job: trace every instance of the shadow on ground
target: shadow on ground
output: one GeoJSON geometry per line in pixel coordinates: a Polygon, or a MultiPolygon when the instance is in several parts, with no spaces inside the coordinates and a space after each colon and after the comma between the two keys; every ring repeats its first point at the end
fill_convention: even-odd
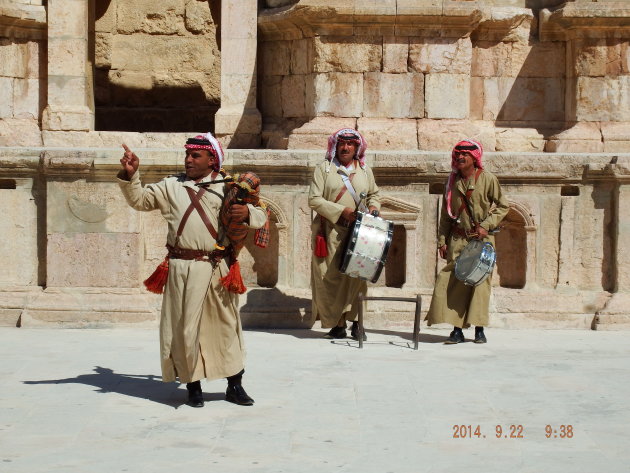
{"type": "MultiPolygon", "coordinates": [[[[138,375],[115,373],[112,369],[96,366],[93,374],[79,375],[73,378],[69,378],[53,380],[23,381],[24,384],[31,385],[56,384],[82,384],[98,388],[97,393],[115,393],[147,400],[176,408],[184,405],[188,395],[185,390],[179,389],[180,383],[165,383],[161,381],[161,376],[151,375],[138,375]]],[[[225,399],[225,393],[204,393],[204,401],[216,401],[225,399]]]]}
{"type": "MultiPolygon", "coordinates": [[[[309,329],[250,329],[247,331],[252,331],[287,335],[302,339],[316,339],[329,340],[324,338],[326,331],[321,331],[309,329]]],[[[413,342],[413,335],[411,330],[406,332],[387,330],[366,329],[365,331],[369,342],[370,334],[377,334],[399,338],[402,340],[380,340],[376,343],[385,344],[389,343],[397,345],[402,344],[406,341],[413,342]]],[[[448,337],[443,335],[426,334],[421,332],[419,335],[419,343],[443,343],[448,337]]],[[[338,344],[350,344],[355,341],[348,337],[347,339],[331,340],[338,344]]]]}

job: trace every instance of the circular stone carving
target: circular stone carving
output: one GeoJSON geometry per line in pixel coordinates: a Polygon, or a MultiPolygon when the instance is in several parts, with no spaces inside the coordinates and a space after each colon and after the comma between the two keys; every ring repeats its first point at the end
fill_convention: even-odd
{"type": "Polygon", "coordinates": [[[106,209],[102,207],[89,202],[83,201],[75,196],[68,197],[68,206],[72,214],[79,220],[89,223],[98,223],[104,221],[108,216],[106,209]]]}

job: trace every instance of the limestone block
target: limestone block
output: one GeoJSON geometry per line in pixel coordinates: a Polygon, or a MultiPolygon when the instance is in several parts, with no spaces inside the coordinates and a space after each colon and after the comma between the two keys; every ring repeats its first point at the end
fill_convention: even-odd
{"type": "Polygon", "coordinates": [[[177,34],[184,34],[185,30],[183,18],[184,16],[184,3],[180,0],[165,0],[158,3],[151,0],[139,0],[132,3],[126,2],[117,2],[117,28],[118,32],[128,35],[132,33],[140,32],[152,34],[172,35],[177,34]]]}
{"type": "MultiPolygon", "coordinates": [[[[83,180],[78,180],[70,182],[62,181],[49,181],[47,191],[47,232],[54,233],[138,233],[140,229],[138,220],[134,215],[135,211],[127,205],[115,181],[115,172],[112,172],[112,180],[107,183],[89,183],[83,180]]],[[[117,146],[122,142],[129,142],[129,146],[136,147],[122,136],[117,146]]]]}
{"type": "Polygon", "coordinates": [[[84,76],[86,72],[87,50],[87,39],[82,39],[50,38],[48,42],[48,71],[50,75],[65,76],[73,76],[77,77],[84,76]]]}
{"type": "Polygon", "coordinates": [[[433,73],[469,74],[471,69],[472,57],[472,45],[469,38],[458,39],[444,38],[410,38],[409,51],[409,67],[416,72],[433,73]]]}
{"type": "Polygon", "coordinates": [[[0,119],[5,118],[13,118],[13,113],[14,79],[9,77],[0,77],[0,119]]]}
{"type": "Polygon", "coordinates": [[[88,32],[88,26],[86,21],[87,13],[87,8],[84,2],[80,1],[69,0],[64,2],[65,4],[63,10],[57,9],[49,13],[48,24],[48,34],[49,40],[52,38],[87,38],[88,32]]]}
{"type": "Polygon", "coordinates": [[[381,67],[383,50],[381,37],[359,36],[340,37],[336,36],[319,36],[314,38],[314,47],[313,56],[315,72],[343,72],[348,73],[359,72],[380,71],[381,67]]]}
{"type": "Polygon", "coordinates": [[[111,67],[111,47],[112,35],[109,33],[95,33],[95,67],[100,68],[105,68],[107,69],[111,67]]]}
{"type": "Polygon", "coordinates": [[[308,74],[312,72],[313,56],[313,39],[307,38],[307,39],[294,40],[291,44],[290,72],[293,74],[308,74]]]}
{"type": "Polygon", "coordinates": [[[223,10],[221,16],[221,28],[225,31],[229,32],[229,37],[235,39],[256,39],[257,35],[257,0],[240,0],[237,2],[232,2],[229,8],[223,10]]]}
{"type": "Polygon", "coordinates": [[[6,38],[0,38],[0,76],[9,77],[26,77],[26,70],[24,58],[24,44],[18,43],[13,40],[6,38]]]}
{"type": "Polygon", "coordinates": [[[400,16],[416,15],[423,16],[441,16],[443,13],[443,0],[397,0],[397,14],[400,16]]]}
{"type": "Polygon", "coordinates": [[[201,41],[196,38],[155,36],[138,34],[136,35],[114,35],[112,43],[112,69],[131,71],[145,71],[200,70],[213,70],[217,58],[211,42],[201,41]],[[151,50],[151,54],[146,53],[151,50]]]}
{"type": "Polygon", "coordinates": [[[405,73],[408,71],[409,53],[409,37],[389,36],[383,37],[383,72],[390,73],[405,73]]]}
{"type": "Polygon", "coordinates": [[[41,133],[44,146],[49,147],[103,147],[102,139],[99,132],[67,131],[57,131],[43,130],[41,133]]]}
{"type": "Polygon", "coordinates": [[[359,118],[357,122],[358,129],[363,135],[368,143],[371,150],[414,150],[418,149],[417,133],[417,127],[416,120],[407,119],[367,118],[359,118]]]}
{"type": "MultiPolygon", "coordinates": [[[[222,41],[222,50],[229,55],[230,60],[221,62],[221,74],[228,76],[232,74],[242,74],[250,70],[255,73],[257,53],[257,43],[255,39],[233,39],[229,38],[222,41]]],[[[288,55],[283,58],[287,61],[286,68],[288,71],[288,55]]],[[[221,53],[217,53],[217,59],[221,53]]],[[[267,59],[270,59],[267,52],[267,59]]],[[[272,60],[277,61],[277,58],[272,60]]]]}
{"type": "Polygon", "coordinates": [[[577,92],[576,115],[577,120],[582,121],[630,121],[630,76],[620,76],[616,77],[577,77],[577,92]]]}
{"type": "Polygon", "coordinates": [[[95,2],[95,33],[114,33],[116,30],[116,18],[117,2],[95,2]]]}
{"type": "Polygon", "coordinates": [[[365,73],[363,97],[363,117],[413,118],[422,118],[424,114],[424,75],[420,73],[391,74],[376,72],[365,73]]]}
{"type": "Polygon", "coordinates": [[[630,148],[630,122],[601,122],[601,131],[605,153],[626,153],[630,148]]]}
{"type": "Polygon", "coordinates": [[[260,110],[264,117],[280,117],[283,115],[282,110],[282,83],[284,78],[288,79],[291,77],[275,76],[264,76],[261,81],[260,100],[260,110]]]}
{"type": "Polygon", "coordinates": [[[187,0],[185,7],[185,15],[184,20],[186,29],[196,34],[202,34],[215,31],[215,25],[208,2],[201,2],[197,0],[187,0]]]}
{"type": "Polygon", "coordinates": [[[282,115],[286,117],[302,117],[306,116],[305,96],[305,75],[285,76],[282,81],[281,92],[282,115]]]}
{"type": "Polygon", "coordinates": [[[563,77],[565,73],[566,55],[564,42],[500,42],[480,41],[475,43],[475,47],[473,51],[472,76],[489,77],[563,77]]]}
{"type": "Polygon", "coordinates": [[[138,234],[114,233],[54,233],[48,235],[47,256],[47,285],[61,287],[137,287],[139,279],[140,241],[138,234]],[[94,271],[94,265],[98,262],[99,271],[94,271]]]}
{"type": "Polygon", "coordinates": [[[484,120],[515,120],[563,121],[565,116],[564,99],[564,80],[552,78],[520,78],[501,77],[497,78],[484,78],[483,83],[483,95],[484,99],[482,116],[484,120]]]}
{"type": "Polygon", "coordinates": [[[41,111],[43,110],[44,104],[43,95],[40,90],[43,84],[40,83],[39,79],[14,79],[14,85],[13,108],[13,114],[15,118],[26,118],[39,119],[41,111]]]}
{"type": "Polygon", "coordinates": [[[425,75],[425,114],[427,118],[468,118],[469,114],[470,98],[470,76],[462,74],[437,74],[433,73],[425,75]]]}
{"type": "Polygon", "coordinates": [[[545,144],[545,138],[543,134],[532,128],[496,128],[496,151],[523,152],[543,152],[545,144]]]}
{"type": "Polygon", "coordinates": [[[574,74],[578,76],[600,77],[607,76],[617,76],[621,74],[627,74],[628,68],[628,44],[626,40],[613,38],[606,39],[584,39],[572,40],[570,50],[572,55],[574,74]]]}
{"type": "Polygon", "coordinates": [[[0,221],[0,231],[3,243],[0,247],[0,258],[2,262],[3,269],[0,273],[0,285],[37,285],[38,254],[37,245],[37,209],[33,197],[32,180],[18,180],[18,184],[15,189],[0,189],[0,211],[3,217],[0,221]]]}
{"type": "MultiPolygon", "coordinates": [[[[155,140],[155,134],[151,135],[152,140],[150,141],[150,137],[143,133],[129,132],[110,132],[100,131],[98,135],[94,134],[94,143],[93,147],[96,147],[99,142],[101,146],[107,148],[115,148],[117,151],[122,149],[121,143],[124,143],[132,149],[143,148],[145,147],[152,148],[158,147],[157,143],[164,143],[161,147],[181,147],[187,138],[181,138],[174,143],[165,139],[160,141],[155,140]],[[172,143],[175,146],[168,146],[172,143]]],[[[114,160],[119,156],[116,153],[114,160]]]]}
{"type": "Polygon", "coordinates": [[[317,117],[311,120],[300,127],[293,130],[288,141],[288,149],[312,149],[321,150],[324,154],[327,147],[327,140],[330,135],[338,130],[347,127],[356,129],[357,123],[355,118],[317,117]]]}
{"type": "Polygon", "coordinates": [[[0,146],[8,146],[33,147],[42,146],[42,138],[38,120],[34,119],[0,119],[0,146]]]}
{"type": "Polygon", "coordinates": [[[602,139],[601,132],[597,123],[585,122],[580,122],[568,129],[554,135],[550,136],[545,147],[546,152],[568,153],[572,152],[579,153],[600,153],[604,150],[602,139]]]}
{"type": "MultiPolygon", "coordinates": [[[[262,127],[261,117],[260,112],[256,109],[230,108],[222,106],[215,116],[215,131],[217,135],[225,135],[237,133],[242,135],[249,134],[253,135],[260,134],[262,127]]],[[[256,141],[247,136],[246,142],[256,141]]],[[[233,145],[232,148],[236,148],[240,146],[233,145]]]]}
{"type": "Polygon", "coordinates": [[[260,44],[261,63],[262,67],[258,73],[262,75],[288,75],[290,70],[292,42],[290,41],[268,41],[260,44]]]}
{"type": "Polygon", "coordinates": [[[451,151],[454,145],[459,141],[466,138],[474,139],[480,142],[484,148],[484,151],[495,151],[496,141],[493,124],[482,121],[440,120],[433,120],[425,119],[418,121],[418,137],[419,149],[425,151],[451,151]]]}
{"type": "Polygon", "coordinates": [[[340,117],[356,117],[361,116],[363,103],[363,74],[357,73],[331,73],[327,74],[315,74],[310,76],[312,80],[307,80],[306,101],[308,115],[328,115],[340,117]]]}
{"type": "MultiPolygon", "coordinates": [[[[33,41],[26,42],[25,58],[26,56],[26,65],[25,78],[44,78],[47,73],[47,67],[44,63],[46,55],[46,46],[43,42],[33,41]]],[[[1,59],[0,64],[2,64],[1,59]]]]}
{"type": "Polygon", "coordinates": [[[234,106],[250,108],[255,108],[257,84],[250,74],[232,74],[228,77],[222,76],[221,103],[221,107],[234,107],[234,106]],[[225,86],[225,82],[229,82],[229,87],[225,86]]]}

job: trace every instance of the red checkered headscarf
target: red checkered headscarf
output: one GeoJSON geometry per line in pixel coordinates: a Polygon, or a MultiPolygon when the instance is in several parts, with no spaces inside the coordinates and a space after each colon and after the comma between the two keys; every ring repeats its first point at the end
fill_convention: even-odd
{"type": "Polygon", "coordinates": [[[202,135],[198,135],[193,138],[188,139],[185,145],[185,149],[204,149],[209,151],[216,159],[213,169],[218,172],[220,169],[224,160],[224,153],[220,143],[216,139],[210,132],[202,135]]]}
{"type": "Polygon", "coordinates": [[[447,210],[450,217],[454,219],[458,217],[453,214],[451,205],[452,199],[452,190],[458,171],[456,165],[456,160],[459,152],[464,151],[469,152],[472,156],[474,161],[474,165],[476,168],[483,169],[482,161],[483,149],[481,143],[470,139],[464,139],[456,144],[451,153],[451,165],[452,169],[446,186],[445,195],[447,210]]]}
{"type": "Polygon", "coordinates": [[[330,162],[336,157],[336,150],[339,139],[356,143],[357,147],[357,151],[354,159],[358,160],[361,168],[365,168],[365,152],[367,148],[367,143],[361,134],[356,130],[349,128],[343,128],[332,134],[328,139],[328,146],[326,155],[326,159],[330,162]]]}

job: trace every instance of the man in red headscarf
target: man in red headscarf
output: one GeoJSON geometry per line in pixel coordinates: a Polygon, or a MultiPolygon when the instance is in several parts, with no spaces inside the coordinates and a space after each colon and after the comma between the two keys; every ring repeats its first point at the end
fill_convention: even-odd
{"type": "MultiPolygon", "coordinates": [[[[225,232],[219,217],[225,190],[225,172],[221,167],[224,156],[221,146],[211,133],[187,139],[184,163],[185,173],[167,177],[156,183],[141,186],[138,157],[124,145],[125,152],[121,160],[122,168],[118,175],[120,188],[129,205],[139,211],[159,210],[168,224],[167,244],[168,256],[156,271],[145,283],[150,291],[161,293],[164,287],[160,326],[160,342],[162,381],[168,382],[177,380],[187,384],[189,406],[202,407],[204,403],[200,380],[224,378],[228,379],[227,400],[240,405],[252,405],[254,401],[247,394],[241,384],[244,367],[244,349],[237,295],[227,290],[220,281],[229,273],[225,253],[215,245],[225,232]]],[[[233,204],[229,210],[230,222],[260,229],[266,222],[267,212],[259,207],[248,203],[244,205],[233,204]]]]}
{"type": "Polygon", "coordinates": [[[456,278],[454,272],[455,260],[471,238],[476,238],[494,244],[494,237],[491,232],[496,229],[509,210],[509,204],[502,192],[497,177],[483,169],[482,161],[483,148],[477,141],[466,139],[456,144],[451,155],[451,170],[443,199],[438,232],[438,249],[440,257],[447,260],[447,264],[437,276],[430,308],[427,316],[428,324],[447,323],[455,326],[445,344],[457,344],[465,341],[462,329],[475,324],[475,343],[487,343],[483,328],[487,326],[489,318],[489,303],[491,288],[490,276],[477,287],[467,286],[456,278]],[[463,196],[468,196],[472,216],[463,196]]]}
{"type": "Polygon", "coordinates": [[[367,281],[347,276],[338,269],[343,258],[344,244],[349,228],[356,218],[356,212],[361,192],[366,194],[366,205],[371,213],[377,215],[380,208],[378,190],[372,171],[365,163],[366,141],[357,130],[346,128],[333,133],[328,140],[328,147],[325,159],[315,167],[309,193],[309,207],[317,213],[312,224],[313,247],[314,251],[311,268],[312,308],[314,315],[320,317],[322,328],[332,328],[326,336],[337,339],[346,338],[347,321],[352,321],[351,336],[357,340],[359,332],[356,320],[358,313],[358,294],[367,292],[367,281]]]}

